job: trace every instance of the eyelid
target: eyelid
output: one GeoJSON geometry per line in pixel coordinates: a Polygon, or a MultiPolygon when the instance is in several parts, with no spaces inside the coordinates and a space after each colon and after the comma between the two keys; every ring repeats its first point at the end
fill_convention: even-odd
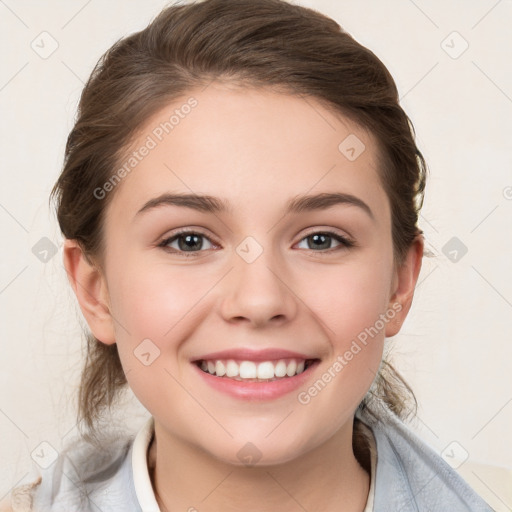
{"type": "Polygon", "coordinates": [[[157,241],[156,246],[164,249],[168,249],[170,253],[171,252],[190,255],[199,254],[207,250],[193,251],[177,251],[166,246],[177,238],[181,235],[189,234],[193,234],[201,236],[205,238],[210,241],[213,246],[219,247],[220,245],[213,236],[205,232],[200,228],[196,228],[192,226],[184,228],[179,228],[171,233],[162,237],[157,241]]]}
{"type": "Polygon", "coordinates": [[[312,228],[310,232],[309,229],[305,234],[301,235],[300,242],[305,238],[314,234],[324,234],[336,236],[342,239],[348,243],[355,245],[356,244],[355,240],[351,235],[346,232],[340,232],[334,228],[328,227],[323,228],[316,226],[312,228]]]}

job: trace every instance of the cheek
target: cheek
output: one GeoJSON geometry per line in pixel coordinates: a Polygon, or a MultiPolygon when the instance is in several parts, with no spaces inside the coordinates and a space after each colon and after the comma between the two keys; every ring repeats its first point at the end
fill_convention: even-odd
{"type": "Polygon", "coordinates": [[[169,333],[186,319],[188,322],[188,315],[200,301],[211,286],[206,276],[200,275],[191,268],[173,268],[159,263],[138,261],[125,262],[126,276],[121,272],[113,273],[109,288],[111,299],[112,312],[118,322],[123,325],[124,329],[117,325],[117,332],[120,336],[119,341],[123,341],[129,337],[134,344],[141,339],[148,338],[153,339],[156,343],[169,338],[169,333]]]}
{"type": "Polygon", "coordinates": [[[122,263],[128,271],[124,274],[122,266],[111,273],[109,288],[111,300],[111,311],[114,318],[117,345],[122,364],[131,386],[136,389],[136,380],[141,379],[147,384],[160,372],[167,370],[178,378],[183,368],[179,363],[183,341],[191,335],[210,304],[207,299],[208,292],[218,280],[218,276],[200,274],[191,267],[185,268],[174,268],[156,263],[151,264],[127,260],[122,263]]]}
{"type": "Polygon", "coordinates": [[[176,363],[176,357],[180,347],[178,334],[182,337],[188,318],[187,314],[199,300],[201,290],[193,290],[186,286],[183,277],[158,267],[138,266],[131,263],[128,277],[124,277],[121,272],[113,276],[109,286],[112,314],[115,319],[116,342],[120,359],[130,388],[145,407],[154,410],[160,399],[174,389],[171,374],[179,379],[179,367],[176,363]],[[165,394],[162,387],[166,388],[165,394]]]}
{"type": "Polygon", "coordinates": [[[389,306],[389,294],[392,276],[391,269],[392,264],[389,258],[375,258],[371,261],[361,262],[357,264],[327,268],[316,272],[314,278],[314,286],[310,286],[309,291],[304,288],[304,293],[308,298],[308,305],[322,321],[326,334],[332,342],[334,351],[345,351],[350,344],[351,340],[355,339],[362,333],[371,331],[375,338],[375,329],[382,332],[384,325],[381,319],[389,306]]]}
{"type": "Polygon", "coordinates": [[[339,292],[329,300],[319,301],[315,310],[319,316],[331,346],[329,357],[322,361],[315,379],[305,388],[300,390],[297,399],[304,414],[314,417],[325,427],[319,434],[326,436],[332,435],[340,426],[345,423],[367,393],[378,372],[383,355],[385,322],[381,319],[385,314],[387,302],[383,284],[381,293],[377,293],[375,281],[370,274],[351,273],[338,283],[331,281],[332,285],[338,284],[339,292]],[[368,285],[368,294],[360,293],[363,285],[368,285]]]}
{"type": "Polygon", "coordinates": [[[385,325],[395,317],[395,310],[389,309],[389,294],[392,277],[392,257],[380,257],[376,254],[371,260],[339,268],[335,271],[327,269],[315,275],[315,292],[310,292],[308,305],[318,318],[331,345],[330,357],[323,366],[321,389],[325,383],[329,389],[318,402],[338,402],[342,396],[347,400],[352,400],[354,408],[366,393],[377,373],[382,357],[385,335],[385,325]]]}

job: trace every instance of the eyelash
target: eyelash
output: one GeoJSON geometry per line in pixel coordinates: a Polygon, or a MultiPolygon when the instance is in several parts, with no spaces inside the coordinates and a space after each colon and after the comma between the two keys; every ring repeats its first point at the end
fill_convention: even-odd
{"type": "MultiPolygon", "coordinates": [[[[205,250],[193,251],[184,251],[178,250],[168,247],[169,244],[185,235],[198,235],[209,240],[212,245],[216,245],[206,234],[196,231],[188,230],[184,229],[184,230],[179,231],[161,241],[158,246],[169,252],[176,254],[181,254],[187,257],[195,257],[205,250]]],[[[348,249],[356,246],[355,242],[332,231],[326,230],[310,232],[300,240],[299,243],[308,238],[314,235],[326,235],[332,238],[341,244],[341,247],[334,248],[317,251],[310,249],[306,249],[322,256],[326,256],[341,249],[348,249]]]]}

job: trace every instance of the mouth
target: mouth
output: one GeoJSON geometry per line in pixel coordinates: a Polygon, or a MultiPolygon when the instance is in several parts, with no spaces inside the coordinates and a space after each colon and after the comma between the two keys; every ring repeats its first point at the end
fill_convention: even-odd
{"type": "Polygon", "coordinates": [[[203,383],[213,390],[236,399],[252,402],[265,402],[290,395],[299,388],[306,385],[308,381],[314,377],[314,370],[320,363],[321,359],[309,354],[300,353],[277,348],[256,349],[239,347],[238,348],[225,350],[202,355],[190,360],[193,367],[203,383]]]}
{"type": "Polygon", "coordinates": [[[215,377],[242,382],[261,383],[279,381],[292,378],[305,372],[312,366],[320,360],[318,359],[308,359],[295,357],[291,358],[270,359],[261,361],[212,358],[213,359],[200,359],[193,362],[201,371],[215,377]]]}

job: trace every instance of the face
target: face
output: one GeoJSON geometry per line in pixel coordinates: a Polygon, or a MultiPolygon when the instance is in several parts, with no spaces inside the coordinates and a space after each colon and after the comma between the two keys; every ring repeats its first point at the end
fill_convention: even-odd
{"type": "Polygon", "coordinates": [[[124,371],[135,394],[154,417],[160,432],[224,461],[240,465],[247,454],[269,464],[288,461],[319,446],[350,425],[354,412],[378,372],[385,335],[400,307],[394,306],[397,276],[394,270],[390,207],[378,175],[378,157],[375,141],[366,131],[315,102],[260,89],[236,89],[214,84],[162,109],[146,123],[132,149],[151,147],[117,186],[107,210],[104,233],[106,250],[103,264],[107,306],[124,371]],[[178,109],[181,114],[167,134],[161,127],[178,109]],[[191,96],[196,100],[191,108],[182,108],[191,96]],[[185,195],[211,198],[178,198],[185,195]]]}

